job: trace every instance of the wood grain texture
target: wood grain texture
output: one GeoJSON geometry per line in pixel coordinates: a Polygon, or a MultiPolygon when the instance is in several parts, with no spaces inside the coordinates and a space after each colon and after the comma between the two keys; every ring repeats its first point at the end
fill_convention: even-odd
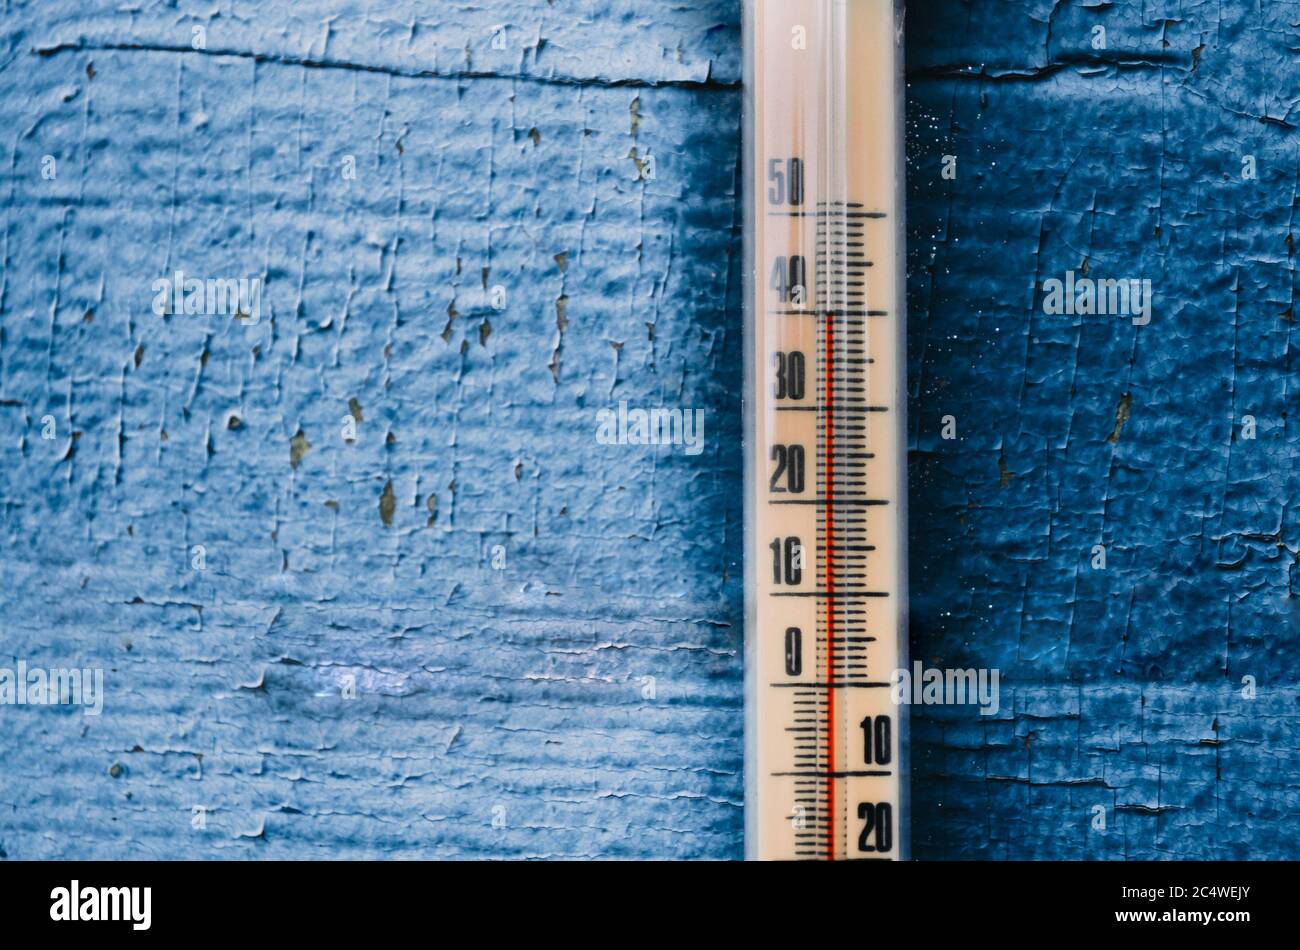
{"type": "Polygon", "coordinates": [[[1293,37],[1297,3],[934,3],[911,4],[909,44],[911,499],[913,656],[932,666],[1000,668],[1003,708],[991,721],[969,708],[927,708],[914,718],[914,851],[921,858],[1294,858],[1300,738],[1296,625],[1298,430],[1293,426],[1297,74],[1293,37]],[[1151,280],[1154,300],[1149,324],[1114,316],[1049,315],[1043,307],[1044,284],[1067,273],[1151,280]],[[942,179],[943,155],[957,155],[957,179],[942,179]],[[959,439],[942,439],[943,416],[955,416],[959,439]],[[1243,677],[1255,678],[1256,699],[1243,698],[1243,677]],[[1095,545],[1106,548],[1105,569],[1093,569],[1095,545]],[[1242,178],[1247,155],[1254,156],[1257,178],[1242,178]],[[1255,439],[1243,438],[1247,415],[1256,421],[1255,439]],[[1105,830],[1092,827],[1098,805],[1105,810],[1105,830]]]}
{"type": "Polygon", "coordinates": [[[437,7],[266,3],[189,15],[177,9],[15,5],[3,14],[5,111],[0,438],[4,442],[3,657],[107,669],[103,716],[64,707],[4,707],[0,743],[0,851],[11,857],[740,856],[741,844],[740,300],[736,192],[739,117],[737,12],[728,4],[650,12],[625,2],[532,11],[501,2],[437,7]],[[264,278],[263,318],[251,327],[228,315],[154,314],[152,282],[179,269],[192,276],[264,278]],[[620,403],[705,409],[705,451],[597,444],[597,412],[620,403]],[[192,26],[206,26],[206,50],[191,50],[192,26]],[[57,178],[41,177],[43,155],[57,157],[57,178]],[[40,437],[45,414],[57,419],[57,439],[40,437]],[[493,50],[494,24],[506,24],[505,50],[493,50]],[[191,569],[193,546],[205,547],[206,570],[191,569]],[[206,809],[206,830],[192,828],[195,805],[206,809]]]}
{"type": "MultiPolygon", "coordinates": [[[[411,3],[182,4],[8,3],[0,13],[0,509],[0,662],[105,668],[103,716],[68,707],[0,707],[0,857],[739,857],[742,852],[740,478],[739,3],[411,3]],[[597,412],[620,403],[706,410],[705,452],[598,444],[597,412]],[[264,279],[263,319],[152,312],[153,281],[179,269],[196,276],[264,279]]],[[[1292,433],[1297,3],[913,2],[908,17],[912,653],[930,666],[999,668],[1003,702],[994,718],[967,707],[913,709],[913,846],[917,857],[1295,857],[1300,714],[1296,701],[1297,436],[1292,433]],[[1152,322],[1044,314],[1042,283],[1086,268],[1092,276],[1153,280],[1152,322]],[[957,155],[957,180],[940,178],[943,155],[957,155]],[[959,439],[941,439],[942,416],[955,416],[959,439]]]]}

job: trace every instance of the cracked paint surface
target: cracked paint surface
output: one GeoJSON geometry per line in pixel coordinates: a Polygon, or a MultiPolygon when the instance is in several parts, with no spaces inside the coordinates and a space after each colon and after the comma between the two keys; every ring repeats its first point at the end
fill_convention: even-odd
{"type": "MultiPolygon", "coordinates": [[[[1,662],[105,667],[103,716],[68,707],[0,707],[0,857],[738,857],[742,854],[740,476],[739,3],[483,3],[240,3],[206,6],[8,3],[0,15],[0,228],[1,662]],[[705,409],[705,452],[598,445],[596,413],[619,403],[705,409]],[[152,282],[179,269],[194,277],[263,278],[262,319],[152,312],[152,282]]],[[[913,708],[913,844],[917,857],[1295,857],[1298,650],[1288,633],[1299,552],[1288,416],[1297,180],[1292,48],[1300,4],[926,1],[909,7],[909,290],[912,654],[929,665],[1000,668],[1002,710],[986,719],[967,706],[913,708]],[[1154,281],[1152,323],[1044,315],[1039,286],[1067,271],[1154,281]],[[1241,180],[1242,155],[1257,156],[1258,180],[1241,180]],[[959,157],[956,181],[939,177],[944,154],[959,157]],[[958,441],[940,439],[945,414],[956,416],[958,441]],[[1256,440],[1239,439],[1245,414],[1259,420],[1256,440]],[[1258,679],[1257,699],[1240,698],[1244,675],[1258,679]],[[1093,26],[1106,26],[1108,49],[1092,49],[1093,26]]]]}
{"type": "Polygon", "coordinates": [[[909,5],[909,309],[911,608],[913,657],[931,666],[1000,668],[1003,709],[990,719],[967,707],[913,709],[913,847],[921,858],[1296,858],[1300,648],[1295,638],[1300,433],[1291,429],[1297,187],[1296,3],[936,3],[909,5]],[[1150,278],[1155,299],[1148,325],[1115,316],[1047,315],[1041,284],[1069,271],[1095,278],[1150,278]],[[941,178],[943,155],[957,155],[957,179],[941,178]],[[959,439],[941,438],[944,415],[955,416],[959,439]],[[1254,156],[1258,178],[1242,178],[1246,155],[1254,156]],[[1243,439],[1245,416],[1256,419],[1255,439],[1243,439]],[[1257,683],[1255,700],[1242,696],[1247,676],[1257,683]],[[1094,569],[1097,545],[1104,546],[1105,568],[1094,569]],[[1106,828],[1092,827],[1100,805],[1106,828]]]}
{"type": "Polygon", "coordinates": [[[739,246],[736,219],[739,29],[732,4],[647,12],[631,2],[585,3],[577,9],[500,3],[398,6],[381,15],[362,3],[229,4],[207,7],[9,4],[0,18],[0,68],[4,75],[0,440],[3,444],[0,665],[104,666],[107,698],[98,719],[71,707],[3,707],[0,751],[0,856],[41,857],[738,857],[742,851],[739,246]],[[597,411],[619,404],[705,408],[705,452],[597,444],[597,411]],[[264,279],[261,318],[152,312],[153,281],[177,271],[197,277],[264,279]],[[632,154],[656,157],[655,180],[642,180],[632,154]],[[206,50],[192,50],[193,26],[206,27],[206,50]],[[41,178],[44,155],[55,156],[57,178],[41,178]],[[56,439],[42,439],[43,416],[55,418],[56,439]]]}

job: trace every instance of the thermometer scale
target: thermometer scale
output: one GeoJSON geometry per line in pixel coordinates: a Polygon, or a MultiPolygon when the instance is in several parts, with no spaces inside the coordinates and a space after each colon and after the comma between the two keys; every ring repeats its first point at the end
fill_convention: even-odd
{"type": "Polygon", "coordinates": [[[906,852],[903,708],[891,700],[891,673],[905,666],[904,243],[902,230],[901,59],[902,14],[893,0],[747,0],[745,5],[746,103],[746,852],[751,859],[900,859],[906,852]]]}

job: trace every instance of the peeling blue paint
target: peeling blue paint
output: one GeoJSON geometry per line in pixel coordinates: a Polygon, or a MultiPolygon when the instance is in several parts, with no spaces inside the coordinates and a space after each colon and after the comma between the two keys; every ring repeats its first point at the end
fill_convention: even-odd
{"type": "Polygon", "coordinates": [[[1297,3],[912,3],[909,39],[909,329],[912,645],[930,666],[1000,668],[1004,711],[991,723],[969,708],[913,715],[913,846],[920,858],[1296,858],[1300,737],[1293,573],[1298,559],[1296,458],[1300,432],[1290,428],[1297,161],[1293,37],[1297,3]],[[1042,283],[1071,271],[1099,278],[1150,278],[1155,298],[1149,325],[1109,316],[1047,315],[1041,305],[1042,283]],[[942,178],[944,155],[956,156],[957,179],[942,178]],[[957,440],[941,437],[945,415],[955,416],[957,440]],[[1246,416],[1256,419],[1255,439],[1243,439],[1246,416]]]}
{"type": "Polygon", "coordinates": [[[2,657],[106,667],[106,709],[97,721],[66,707],[5,707],[0,738],[0,847],[11,857],[740,856],[742,849],[738,245],[735,227],[739,114],[737,18],[731,6],[647,11],[627,2],[528,12],[500,3],[439,5],[386,21],[357,4],[254,5],[254,16],[17,5],[0,18],[5,110],[0,351],[2,657]],[[705,451],[597,444],[597,413],[620,402],[706,409],[705,451]],[[263,319],[153,312],[153,281],[180,269],[199,278],[263,278],[263,319]],[[657,159],[654,181],[643,180],[633,153],[657,159]],[[206,25],[206,50],[190,50],[193,25],[206,25]],[[506,50],[491,49],[496,23],[506,23],[506,50]],[[55,157],[57,178],[41,178],[43,155],[55,157]],[[43,416],[53,416],[58,437],[42,439],[43,416]]]}
{"type": "MultiPolygon", "coordinates": [[[[0,854],[13,858],[739,857],[742,852],[740,504],[739,3],[521,5],[493,0],[374,12],[361,2],[245,3],[236,10],[15,2],[1,16],[0,275],[0,661],[104,667],[107,698],[98,719],[71,707],[0,707],[0,854]],[[598,444],[597,413],[620,403],[705,409],[705,451],[598,444]],[[152,282],[179,269],[201,278],[263,278],[263,318],[154,312],[152,282]]],[[[1297,559],[1289,404],[1297,166],[1290,41],[1300,4],[977,2],[926,0],[908,11],[912,654],[930,665],[999,667],[1003,708],[992,718],[968,708],[914,708],[913,847],[918,857],[1295,857],[1298,647],[1289,635],[1297,559]],[[1157,297],[1150,325],[1042,313],[1041,283],[1085,268],[1092,277],[1150,277],[1157,297]],[[943,155],[957,156],[957,180],[940,177],[943,155]],[[960,438],[939,436],[950,413],[960,438]]]]}

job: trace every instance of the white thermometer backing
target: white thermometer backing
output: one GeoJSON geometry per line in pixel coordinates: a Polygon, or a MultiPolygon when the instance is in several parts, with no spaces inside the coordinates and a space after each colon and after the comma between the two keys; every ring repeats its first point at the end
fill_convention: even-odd
{"type": "Polygon", "coordinates": [[[746,852],[756,859],[898,859],[906,854],[905,707],[891,700],[891,674],[905,666],[905,403],[901,10],[893,0],[747,0],[745,6],[746,408],[746,852]]]}

